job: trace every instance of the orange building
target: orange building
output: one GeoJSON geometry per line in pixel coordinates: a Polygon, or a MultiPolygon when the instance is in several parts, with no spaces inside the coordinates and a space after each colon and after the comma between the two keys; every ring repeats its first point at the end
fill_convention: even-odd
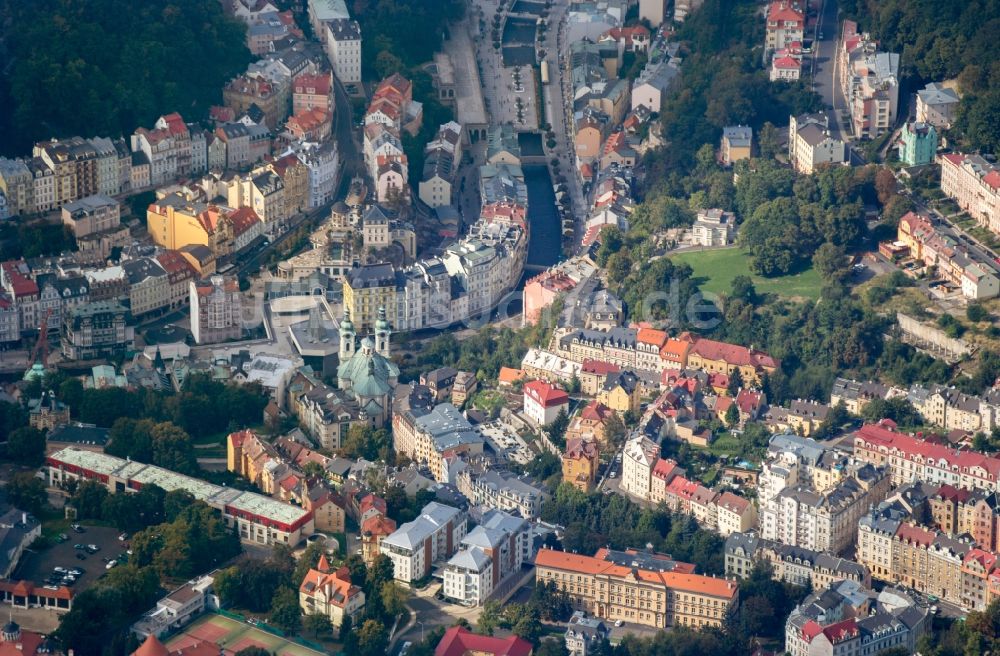
{"type": "Polygon", "coordinates": [[[738,605],[738,584],[731,580],[694,574],[694,565],[674,561],[667,556],[630,550],[624,552],[601,549],[593,557],[542,548],[536,556],[536,582],[551,582],[568,594],[575,609],[582,610],[597,618],[634,623],[657,628],[684,626],[693,628],[722,626],[738,605]]]}

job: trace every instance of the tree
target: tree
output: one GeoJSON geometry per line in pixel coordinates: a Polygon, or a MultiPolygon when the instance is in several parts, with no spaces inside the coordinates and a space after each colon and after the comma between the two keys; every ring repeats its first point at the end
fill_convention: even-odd
{"type": "Polygon", "coordinates": [[[19,472],[12,475],[5,488],[8,501],[14,506],[37,515],[46,507],[48,498],[44,482],[30,472],[19,472]]]}
{"type": "Polygon", "coordinates": [[[734,402],[726,409],[725,420],[727,427],[732,428],[736,427],[739,423],[740,419],[740,413],[737,404],[734,402]]]}
{"type": "Polygon", "coordinates": [[[369,619],[364,622],[357,631],[352,634],[355,638],[357,649],[357,653],[361,656],[382,656],[385,652],[388,642],[388,637],[386,629],[381,621],[369,619]]]}
{"type": "Polygon", "coordinates": [[[986,321],[989,317],[989,313],[981,303],[970,303],[966,310],[966,316],[969,321],[976,322],[986,321]]]}
{"type": "Polygon", "coordinates": [[[235,656],[272,656],[271,652],[261,647],[252,644],[251,646],[245,647],[236,652],[235,656]]]}
{"type": "Polygon", "coordinates": [[[727,392],[729,396],[735,399],[739,392],[744,386],[744,382],[742,378],[742,375],[739,369],[735,369],[729,374],[729,378],[727,386],[727,392]]]}
{"type": "Polygon", "coordinates": [[[351,426],[340,450],[341,455],[347,458],[355,459],[362,458],[373,461],[385,458],[391,449],[391,436],[385,428],[374,428],[370,426],[357,424],[351,426]]]}
{"type": "Polygon", "coordinates": [[[329,617],[320,613],[311,613],[304,616],[302,624],[304,631],[310,634],[315,638],[320,639],[327,639],[333,636],[333,626],[329,617]]]}
{"type": "Polygon", "coordinates": [[[565,409],[561,409],[554,420],[543,428],[555,445],[560,446],[565,446],[565,433],[568,427],[569,419],[565,409]]]}
{"type": "Polygon", "coordinates": [[[902,396],[889,399],[876,398],[869,401],[861,412],[863,418],[870,422],[875,422],[885,419],[890,419],[900,425],[905,426],[923,426],[923,420],[910,401],[902,396]]]}
{"type": "Polygon", "coordinates": [[[813,256],[812,260],[813,266],[826,282],[840,286],[845,284],[849,275],[848,258],[843,248],[827,241],[819,247],[813,256]]]}
{"type": "Polygon", "coordinates": [[[36,467],[41,464],[44,458],[46,441],[45,434],[36,428],[28,427],[21,427],[10,433],[6,443],[6,457],[17,464],[32,467],[36,467]]]}
{"type": "Polygon", "coordinates": [[[488,600],[484,605],[477,622],[477,631],[482,634],[492,636],[495,630],[499,626],[502,609],[501,605],[495,600],[488,600]]]}
{"type": "Polygon", "coordinates": [[[406,595],[403,590],[392,581],[387,581],[381,585],[381,598],[382,604],[386,617],[395,618],[405,610],[406,595]]]}
{"type": "Polygon", "coordinates": [[[277,591],[271,603],[269,614],[270,622],[287,633],[294,633],[298,631],[301,625],[301,610],[296,592],[287,586],[282,586],[277,591]]]}

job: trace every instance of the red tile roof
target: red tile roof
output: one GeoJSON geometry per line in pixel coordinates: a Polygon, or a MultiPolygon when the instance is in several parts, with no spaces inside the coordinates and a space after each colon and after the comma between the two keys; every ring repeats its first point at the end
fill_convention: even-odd
{"type": "Polygon", "coordinates": [[[702,338],[698,338],[691,348],[691,354],[697,354],[708,360],[725,362],[733,366],[748,366],[774,368],[778,368],[778,361],[765,353],[738,345],[702,338]]]}
{"type": "Polygon", "coordinates": [[[471,653],[477,656],[529,656],[532,652],[532,646],[530,642],[516,636],[512,636],[505,638],[499,638],[475,634],[460,626],[454,626],[449,628],[435,649],[434,656],[464,656],[471,653]]]}
{"type": "Polygon", "coordinates": [[[587,460],[595,460],[598,456],[598,451],[597,444],[592,441],[579,438],[572,438],[567,441],[564,454],[564,458],[574,460],[586,459],[587,460]]]}
{"type": "Polygon", "coordinates": [[[569,397],[566,391],[548,382],[539,380],[535,380],[524,385],[524,391],[525,397],[534,401],[547,408],[568,404],[569,397]]]}
{"type": "Polygon", "coordinates": [[[234,236],[241,235],[248,230],[252,228],[255,224],[260,223],[260,218],[252,208],[248,207],[244,207],[236,210],[228,216],[233,225],[234,236]]]}
{"type": "Polygon", "coordinates": [[[585,373],[590,373],[598,375],[605,376],[610,373],[617,373],[621,371],[621,368],[617,365],[608,362],[592,359],[585,359],[581,366],[581,371],[585,373]]]}
{"type": "Polygon", "coordinates": [[[606,406],[596,401],[591,401],[581,412],[579,416],[582,420],[594,421],[602,423],[611,417],[614,412],[606,406]]]}
{"type": "Polygon", "coordinates": [[[134,652],[132,656],[169,656],[169,651],[155,635],[149,635],[139,648],[134,652]]]}

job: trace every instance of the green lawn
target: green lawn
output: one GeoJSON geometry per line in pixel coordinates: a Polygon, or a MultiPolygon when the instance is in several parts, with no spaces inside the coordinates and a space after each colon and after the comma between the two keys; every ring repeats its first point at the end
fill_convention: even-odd
{"type": "Polygon", "coordinates": [[[811,267],[800,273],[781,277],[767,278],[751,274],[749,267],[749,256],[736,247],[723,249],[686,252],[668,256],[676,263],[687,263],[692,267],[695,279],[699,279],[700,287],[703,291],[718,294],[729,293],[733,279],[739,275],[746,275],[751,277],[758,293],[771,293],[786,297],[798,297],[812,299],[819,298],[822,282],[818,274],[811,267]]]}

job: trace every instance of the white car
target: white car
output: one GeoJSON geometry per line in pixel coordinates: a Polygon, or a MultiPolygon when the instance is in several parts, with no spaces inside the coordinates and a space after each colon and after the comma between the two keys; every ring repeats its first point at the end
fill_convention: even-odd
{"type": "Polygon", "coordinates": [[[106,565],[106,570],[109,570],[113,568],[117,565],[117,561],[115,560],[110,560],[106,565]]]}
{"type": "Polygon", "coordinates": [[[621,619],[615,621],[615,627],[621,627],[623,623],[621,619]]]}

